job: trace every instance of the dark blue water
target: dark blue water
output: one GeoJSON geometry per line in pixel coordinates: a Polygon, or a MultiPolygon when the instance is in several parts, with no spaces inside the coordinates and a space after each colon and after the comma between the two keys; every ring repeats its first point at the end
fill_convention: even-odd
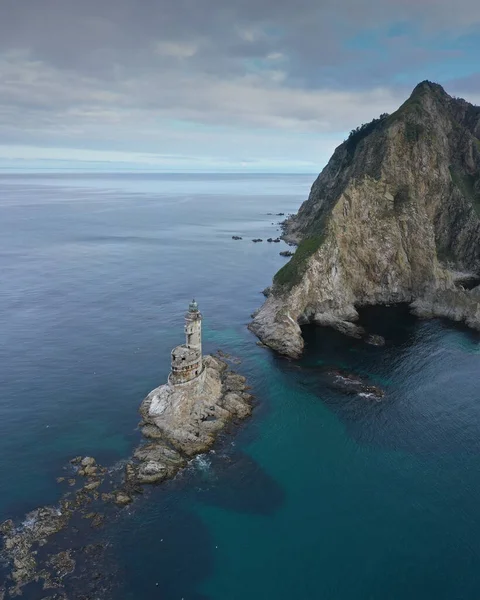
{"type": "Polygon", "coordinates": [[[61,491],[55,480],[70,457],[87,453],[110,465],[126,458],[139,439],[137,407],[144,395],[167,378],[170,348],[182,339],[182,318],[186,303],[195,295],[204,314],[206,351],[221,349],[243,359],[238,369],[248,377],[257,399],[253,418],[220,440],[215,452],[198,459],[175,480],[150,491],[99,534],[109,541],[109,566],[116,585],[111,597],[120,600],[184,600],[347,599],[477,599],[480,585],[480,340],[477,334],[441,321],[417,321],[402,307],[365,310],[361,318],[370,331],[386,336],[385,347],[373,347],[325,329],[306,328],[307,353],[300,362],[288,362],[257,346],[245,324],[264,298],[260,293],[284,261],[278,254],[284,244],[252,244],[251,238],[276,236],[278,218],[266,213],[293,212],[306,197],[312,176],[65,176],[2,176],[0,183],[0,330],[0,519],[21,515],[37,506],[57,502],[61,491]],[[327,385],[330,368],[352,373],[387,391],[382,403],[343,393],[327,385]],[[232,241],[233,234],[243,235],[243,241],[232,241]]]}

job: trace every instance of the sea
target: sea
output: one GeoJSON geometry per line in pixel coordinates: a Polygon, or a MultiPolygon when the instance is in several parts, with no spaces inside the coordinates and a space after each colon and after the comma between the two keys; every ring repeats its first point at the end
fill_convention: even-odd
{"type": "MultiPolygon", "coordinates": [[[[99,597],[111,600],[477,600],[480,596],[480,334],[445,320],[417,320],[404,305],[361,309],[361,321],[370,332],[384,336],[385,346],[373,346],[326,328],[305,327],[305,357],[293,362],[257,345],[247,326],[275,272],[288,260],[278,254],[288,246],[265,241],[280,235],[279,222],[306,200],[315,175],[221,174],[42,174],[0,174],[0,521],[12,517],[18,524],[32,508],[57,504],[64,490],[56,481],[75,455],[91,455],[114,471],[120,470],[140,440],[138,406],[147,393],[167,379],[171,347],[183,342],[183,315],[193,297],[204,315],[204,351],[224,351],[234,359],[234,370],[246,376],[255,398],[253,416],[223,433],[212,451],[196,458],[174,480],[150,489],[94,534],[109,550],[100,576],[112,585],[99,597]],[[384,391],[383,399],[343,390],[331,384],[331,371],[338,377],[355,377],[384,391]]],[[[24,600],[53,597],[53,592],[26,587],[24,600]]],[[[84,598],[80,589],[68,598],[84,598]]]]}

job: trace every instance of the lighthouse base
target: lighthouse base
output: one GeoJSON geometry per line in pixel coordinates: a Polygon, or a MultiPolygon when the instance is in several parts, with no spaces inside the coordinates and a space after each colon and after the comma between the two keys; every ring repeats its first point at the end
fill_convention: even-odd
{"type": "Polygon", "coordinates": [[[217,434],[233,418],[243,418],[250,414],[252,396],[246,392],[245,378],[227,371],[227,364],[219,359],[211,356],[204,356],[203,370],[196,378],[186,383],[178,384],[170,382],[155,389],[144,400],[140,409],[143,419],[144,432],[151,438],[164,440],[182,454],[188,457],[208,450],[214,442],[217,434]]]}

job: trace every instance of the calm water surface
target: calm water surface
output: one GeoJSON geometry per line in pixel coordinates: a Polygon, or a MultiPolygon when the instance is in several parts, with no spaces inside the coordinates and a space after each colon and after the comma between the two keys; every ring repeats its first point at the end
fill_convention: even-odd
{"type": "MultiPolygon", "coordinates": [[[[55,480],[70,457],[89,453],[111,466],[125,459],[139,440],[137,406],[145,394],[167,378],[170,348],[181,341],[183,310],[193,295],[203,309],[206,351],[224,350],[243,360],[238,369],[248,377],[257,399],[253,418],[218,444],[215,452],[196,459],[176,480],[153,489],[101,533],[110,543],[110,558],[116,569],[114,600],[374,599],[477,599],[480,594],[480,339],[477,334],[441,321],[417,321],[402,307],[363,310],[362,320],[370,331],[386,336],[385,347],[372,347],[325,329],[306,328],[307,351],[302,361],[290,362],[258,347],[246,328],[251,312],[263,302],[262,290],[285,260],[278,255],[284,244],[252,244],[251,238],[276,236],[279,218],[266,213],[294,212],[307,195],[313,176],[108,176],[2,176],[0,180],[0,333],[0,520],[58,500],[61,491],[55,480]],[[327,385],[325,372],[333,368],[353,373],[386,390],[383,402],[343,394],[327,385]]],[[[26,589],[25,600],[44,597],[26,589]]]]}

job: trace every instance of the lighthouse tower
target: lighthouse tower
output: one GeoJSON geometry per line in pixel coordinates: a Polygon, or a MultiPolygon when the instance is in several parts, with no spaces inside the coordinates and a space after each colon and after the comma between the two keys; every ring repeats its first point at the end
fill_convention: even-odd
{"type": "Polygon", "coordinates": [[[184,345],[178,346],[172,350],[171,357],[171,371],[169,377],[169,384],[179,384],[186,383],[196,378],[203,372],[202,349],[201,330],[202,316],[199,311],[197,302],[193,299],[189,306],[188,312],[185,315],[185,332],[186,340],[184,345]]]}
{"type": "Polygon", "coordinates": [[[201,357],[202,351],[201,326],[202,322],[202,316],[199,311],[197,302],[194,299],[189,305],[189,309],[185,316],[185,321],[186,347],[190,349],[198,350],[201,357]]]}

